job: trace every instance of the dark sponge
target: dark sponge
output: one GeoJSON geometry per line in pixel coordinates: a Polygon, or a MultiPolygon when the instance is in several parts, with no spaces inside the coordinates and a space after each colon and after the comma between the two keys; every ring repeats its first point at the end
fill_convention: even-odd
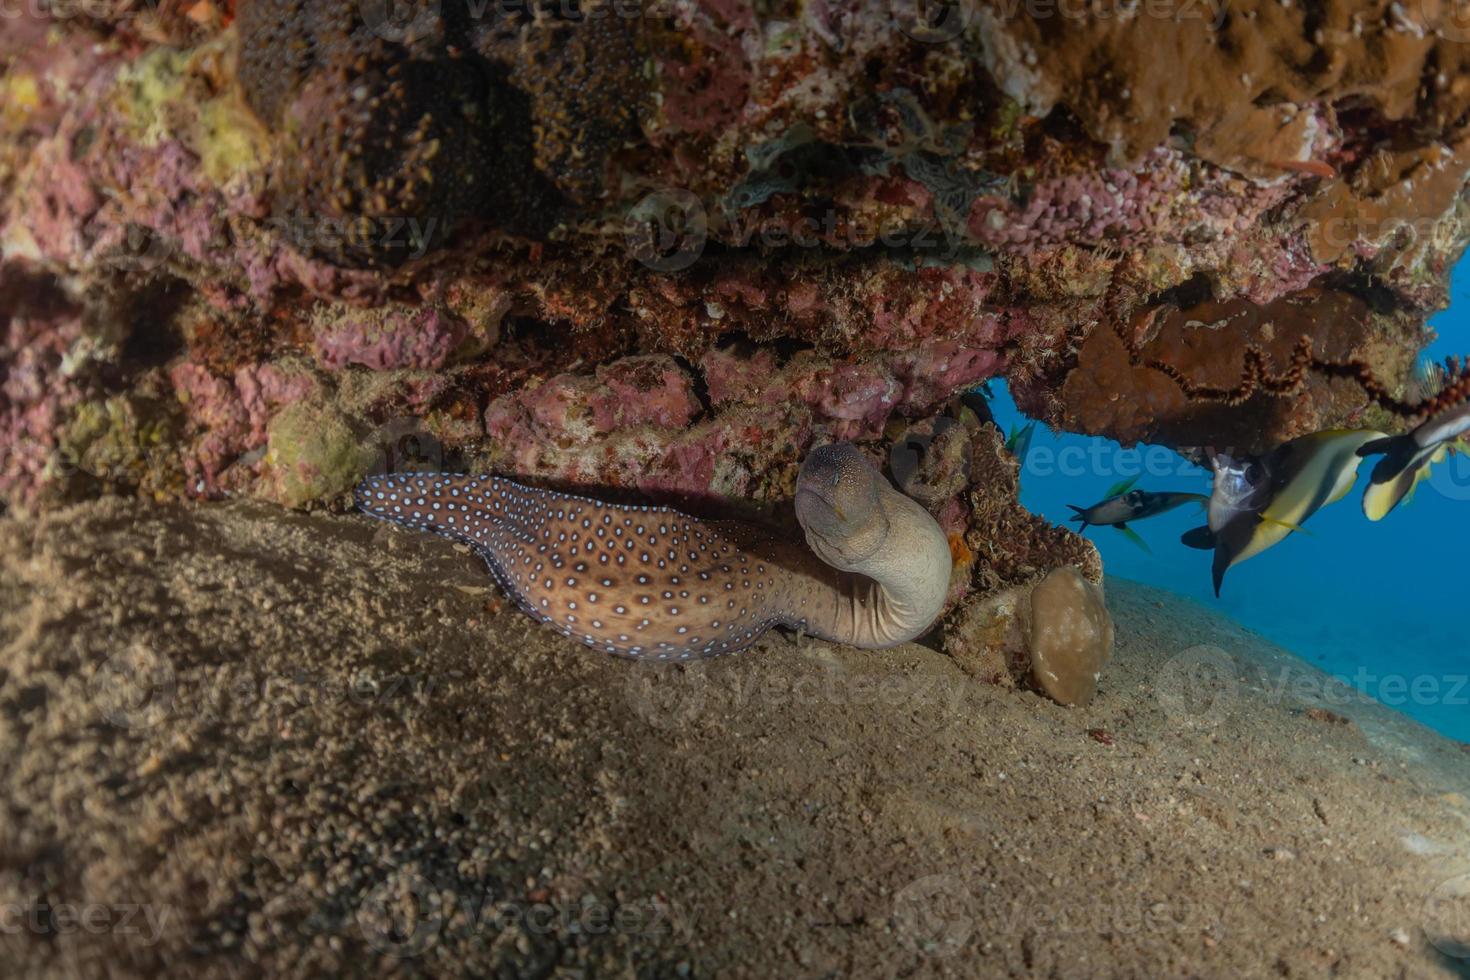
{"type": "Polygon", "coordinates": [[[240,45],[238,75],[247,103],[276,136],[273,209],[299,249],[342,264],[392,266],[441,244],[469,218],[515,234],[541,235],[567,200],[585,205],[603,197],[616,153],[635,145],[651,101],[642,26],[603,3],[553,9],[544,3],[471,4],[468,0],[243,0],[238,13],[240,45]]]}
{"type": "Polygon", "coordinates": [[[640,135],[642,118],[652,102],[642,68],[646,55],[636,24],[616,15],[608,5],[583,5],[582,18],[572,21],[543,20],[528,27],[518,48],[514,79],[529,95],[535,123],[534,152],[538,169],[570,198],[582,203],[591,202],[604,193],[608,163],[613,154],[640,135]]]}
{"type": "Polygon", "coordinates": [[[321,233],[304,239],[312,250],[335,259],[395,265],[415,250],[396,230],[408,223],[428,234],[427,245],[437,246],[458,224],[485,211],[495,119],[484,78],[474,67],[453,62],[410,61],[392,65],[378,65],[350,77],[333,71],[314,75],[285,111],[281,131],[291,149],[277,164],[278,216],[284,207],[293,222],[303,215],[323,219],[321,233]],[[339,245],[330,237],[332,220],[348,221],[352,234],[339,245]]]}
{"type": "Polygon", "coordinates": [[[495,144],[502,119],[492,78],[478,58],[453,43],[438,3],[380,5],[398,12],[392,23],[374,21],[374,2],[340,3],[330,0],[254,0],[241,4],[239,78],[248,104],[276,134],[277,158],[274,173],[274,212],[298,248],[343,264],[392,266],[441,243],[464,220],[484,213],[493,195],[495,144]]]}

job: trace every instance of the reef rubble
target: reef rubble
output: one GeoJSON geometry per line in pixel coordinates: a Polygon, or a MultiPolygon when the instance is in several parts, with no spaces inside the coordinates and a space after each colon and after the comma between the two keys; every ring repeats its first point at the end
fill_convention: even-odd
{"type": "Polygon", "coordinates": [[[460,3],[341,4],[328,0],[167,2],[19,16],[0,35],[0,496],[11,513],[32,513],[107,490],[162,499],[252,497],[295,507],[336,507],[362,474],[399,466],[487,467],[564,487],[620,489],[687,506],[738,498],[760,509],[787,498],[802,455],[825,440],[850,439],[897,463],[905,445],[938,455],[914,470],[955,549],[955,599],[1033,583],[1063,563],[1101,579],[1091,545],[1020,512],[1000,439],[972,392],[1003,377],[1026,410],[1058,428],[1185,448],[1209,441],[1255,449],[1334,423],[1390,424],[1350,379],[1308,379],[1289,399],[1259,392],[1237,404],[1195,400],[1138,352],[1206,385],[1230,385],[1253,347],[1283,368],[1304,336],[1319,358],[1360,361],[1402,391],[1470,229],[1470,29],[1454,5],[1370,0],[1060,4],[856,2],[460,3]]]}

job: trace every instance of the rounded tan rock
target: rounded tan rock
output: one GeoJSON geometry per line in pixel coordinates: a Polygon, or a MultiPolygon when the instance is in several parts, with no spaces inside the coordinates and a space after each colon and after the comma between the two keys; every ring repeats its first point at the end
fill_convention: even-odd
{"type": "Polygon", "coordinates": [[[1114,645],[1114,627],[1105,603],[1102,588],[1090,582],[1074,567],[1066,566],[1054,570],[1032,590],[1027,638],[1031,659],[1031,678],[1040,689],[1059,704],[1083,707],[1091,701],[1102,669],[1111,658],[1114,645]]]}

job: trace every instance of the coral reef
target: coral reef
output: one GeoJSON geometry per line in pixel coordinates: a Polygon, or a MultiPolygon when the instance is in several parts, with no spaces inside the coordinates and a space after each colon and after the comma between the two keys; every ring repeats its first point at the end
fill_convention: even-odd
{"type": "Polygon", "coordinates": [[[434,370],[441,368],[468,332],[466,325],[454,316],[434,306],[401,309],[383,308],[367,312],[322,308],[314,341],[314,353],[323,367],[334,371],[355,364],[377,371],[411,368],[434,370]]]}
{"type": "MultiPolygon", "coordinates": [[[[428,37],[412,34],[393,42],[363,16],[366,9],[325,0],[260,0],[241,5],[238,80],[245,100],[272,131],[276,145],[290,150],[278,155],[272,178],[279,191],[273,202],[277,218],[309,227],[308,250],[345,263],[394,265],[410,259],[412,252],[443,243],[461,222],[490,206],[489,183],[502,178],[497,135],[506,125],[501,99],[478,70],[459,56],[447,20],[437,17],[428,37]],[[409,216],[417,217],[423,239],[400,238],[393,229],[409,216]]],[[[408,13],[430,15],[430,4],[410,5],[408,13]]]]}
{"type": "Polygon", "coordinates": [[[1372,312],[1373,294],[1366,289],[1334,288],[1312,284],[1262,306],[1240,299],[1222,302],[1207,298],[1186,307],[1170,309],[1154,317],[1141,315],[1141,332],[1130,322],[1131,345],[1109,330],[1096,330],[1079,348],[1077,366],[1058,389],[1039,396],[1029,389],[1021,396],[1024,403],[1055,399],[1062,405],[1058,416],[1069,429],[1110,434],[1127,442],[1145,442],[1181,447],[1222,445],[1222,437],[1243,451],[1261,453],[1283,441],[1353,418],[1378,422],[1365,389],[1350,379],[1307,375],[1299,397],[1284,398],[1259,390],[1241,403],[1192,399],[1168,373],[1130,360],[1130,345],[1145,359],[1166,363],[1197,385],[1229,388],[1241,378],[1247,346],[1256,345],[1277,370],[1285,369],[1303,336],[1310,339],[1314,356],[1337,363],[1363,358],[1390,377],[1408,377],[1416,358],[1416,347],[1408,341],[1418,324],[1395,311],[1372,312]],[[1332,331],[1317,329],[1320,322],[1331,322],[1332,331]]]}
{"type": "Polygon", "coordinates": [[[371,450],[364,445],[364,433],[357,431],[351,418],[333,408],[297,403],[288,406],[272,419],[268,435],[269,448],[265,460],[269,476],[274,485],[273,496],[289,507],[346,492],[371,465],[371,450]]]}
{"type": "Polygon", "coordinates": [[[107,488],[162,497],[255,496],[297,506],[338,506],[353,477],[412,458],[691,503],[736,497],[762,508],[788,497],[798,461],[814,444],[850,438],[889,455],[895,477],[941,519],[959,563],[954,598],[1027,586],[1061,564],[1100,577],[1091,546],[1024,513],[1001,435],[954,397],[1003,376],[1026,409],[1057,427],[1183,448],[1208,443],[1257,449],[1330,423],[1398,426],[1348,373],[1234,400],[1201,398],[1252,371],[1286,372],[1306,336],[1314,358],[1367,365],[1388,394],[1400,393],[1467,234],[1466,179],[1470,171],[1470,47],[1452,6],[1371,0],[1093,8],[962,5],[935,21],[912,3],[488,4],[243,0],[122,6],[84,17],[41,8],[6,23],[0,58],[0,498],[26,512],[107,488]]]}
{"type": "Polygon", "coordinates": [[[960,511],[969,517],[962,543],[973,561],[975,587],[983,594],[1013,586],[1032,583],[1058,566],[1076,566],[1089,581],[1102,583],[1102,562],[1094,545],[1088,539],[1047,522],[1019,505],[1019,461],[1005,448],[1003,436],[992,423],[981,424],[973,436],[970,484],[959,496],[960,511]]]}

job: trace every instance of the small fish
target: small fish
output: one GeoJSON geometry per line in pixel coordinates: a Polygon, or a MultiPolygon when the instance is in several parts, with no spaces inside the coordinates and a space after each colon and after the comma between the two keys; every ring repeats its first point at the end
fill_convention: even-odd
{"type": "Polygon", "coordinates": [[[1418,400],[1433,398],[1444,390],[1448,383],[1450,374],[1449,368],[1445,363],[1428,358],[1421,358],[1416,364],[1409,380],[1407,395],[1418,400]]]}
{"type": "Polygon", "coordinates": [[[1214,481],[1207,509],[1207,527],[1202,530],[1217,534],[1244,514],[1260,512],[1269,501],[1269,482],[1263,463],[1258,459],[1249,457],[1236,459],[1227,454],[1214,454],[1211,458],[1214,481]]]}
{"type": "Polygon", "coordinates": [[[1004,447],[1023,465],[1030,448],[1033,439],[1036,426],[1036,422],[1030,422],[1023,428],[1012,426],[1004,447]]]}
{"type": "Polygon", "coordinates": [[[1263,457],[1236,459],[1222,453],[1211,458],[1216,479],[1208,507],[1208,525],[1187,532],[1181,539],[1188,547],[1215,551],[1212,572],[1215,592],[1218,597],[1225,573],[1230,568],[1274,546],[1294,532],[1303,531],[1302,524],[1323,507],[1341,499],[1353,488],[1361,460],[1359,448],[1383,436],[1376,431],[1328,430],[1289,441],[1263,457]]]}
{"type": "Polygon", "coordinates": [[[1358,449],[1359,456],[1384,455],[1374,467],[1363,500],[1364,515],[1371,521],[1379,521],[1409,496],[1420,482],[1428,477],[1431,466],[1444,460],[1460,443],[1461,438],[1470,432],[1470,401],[1456,405],[1433,416],[1412,431],[1401,435],[1376,439],[1358,449]]]}
{"type": "Polygon", "coordinates": [[[1135,478],[1115,485],[1107,491],[1102,501],[1087,508],[1068,505],[1075,513],[1071,520],[1080,523],[1082,531],[1091,526],[1110,526],[1122,533],[1146,552],[1151,552],[1145,542],[1127,525],[1131,522],[1157,516],[1189,503],[1207,504],[1209,498],[1200,494],[1176,492],[1155,492],[1133,489],[1135,478]]]}

